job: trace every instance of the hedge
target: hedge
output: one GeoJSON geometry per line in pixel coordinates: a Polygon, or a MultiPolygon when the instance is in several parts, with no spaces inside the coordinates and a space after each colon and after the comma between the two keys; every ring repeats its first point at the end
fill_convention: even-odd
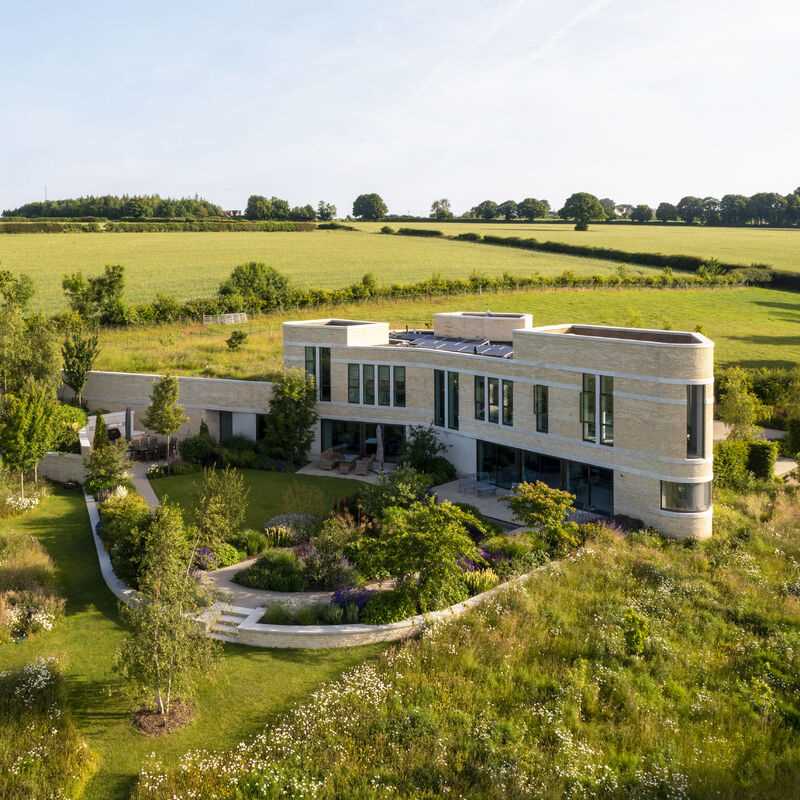
{"type": "Polygon", "coordinates": [[[441,230],[433,229],[421,229],[400,227],[397,231],[398,235],[426,237],[440,237],[445,236],[441,230]]]}
{"type": "Polygon", "coordinates": [[[775,465],[779,450],[778,442],[759,439],[750,441],[742,440],[728,440],[717,443],[714,448],[714,480],[716,485],[727,488],[736,489],[744,486],[750,478],[769,481],[773,479],[775,465]]]}
{"type": "Polygon", "coordinates": [[[493,276],[475,273],[465,279],[447,279],[436,276],[418,283],[377,286],[368,280],[337,289],[290,287],[276,299],[265,299],[252,296],[246,298],[239,294],[229,294],[191,300],[181,303],[163,295],[157,296],[153,302],[134,306],[115,306],[113,318],[101,319],[101,324],[115,326],[176,322],[182,320],[201,320],[203,316],[238,312],[261,313],[339,305],[381,299],[406,299],[546,288],[604,288],[637,287],[664,289],[677,289],[699,287],[725,287],[747,285],[750,281],[749,276],[732,273],[714,276],[699,276],[687,274],[675,274],[668,271],[656,275],[620,274],[582,276],[566,271],[558,276],[516,276],[508,274],[493,276]]]}
{"type": "Polygon", "coordinates": [[[748,471],[747,467],[749,452],[748,442],[740,440],[727,440],[716,443],[714,447],[714,481],[717,486],[728,488],[739,488],[748,481],[748,471]]]}
{"type": "Polygon", "coordinates": [[[160,221],[60,222],[47,221],[27,222],[8,222],[0,221],[0,234],[41,233],[82,233],[105,232],[132,233],[163,232],[288,232],[311,231],[317,227],[314,222],[274,221],[251,221],[199,220],[167,221],[160,221]]]}
{"type": "Polygon", "coordinates": [[[774,469],[778,454],[779,446],[777,442],[765,440],[755,440],[748,443],[748,451],[747,468],[757,479],[764,480],[771,480],[774,476],[774,469]]]}

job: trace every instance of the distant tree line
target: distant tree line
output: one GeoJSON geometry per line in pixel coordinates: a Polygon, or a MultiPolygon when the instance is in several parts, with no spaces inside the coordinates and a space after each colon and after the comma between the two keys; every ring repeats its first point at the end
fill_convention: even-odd
{"type": "Polygon", "coordinates": [[[273,196],[251,195],[248,199],[245,215],[249,220],[306,221],[330,221],[336,216],[337,210],[335,205],[320,200],[316,209],[310,204],[291,207],[287,200],[273,196]]]}
{"type": "Polygon", "coordinates": [[[105,195],[33,202],[3,212],[3,217],[48,218],[69,218],[92,217],[111,219],[131,218],[135,219],[156,218],[197,218],[218,217],[224,214],[221,207],[197,196],[193,198],[163,198],[158,195],[105,195]]]}

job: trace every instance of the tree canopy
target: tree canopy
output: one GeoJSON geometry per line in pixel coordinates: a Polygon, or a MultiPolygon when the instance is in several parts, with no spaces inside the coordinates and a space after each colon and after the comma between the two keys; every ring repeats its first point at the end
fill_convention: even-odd
{"type": "Polygon", "coordinates": [[[353,203],[353,216],[360,219],[373,221],[378,220],[383,217],[388,213],[388,207],[380,195],[376,193],[360,194],[353,203]]]}
{"type": "Polygon", "coordinates": [[[141,218],[204,218],[224,215],[221,207],[199,197],[174,199],[155,195],[116,195],[90,196],[67,199],[32,202],[3,212],[3,217],[57,218],[95,217],[109,219],[118,219],[126,217],[141,218]]]}
{"type": "Polygon", "coordinates": [[[603,220],[606,216],[604,209],[597,197],[587,192],[579,192],[571,195],[566,201],[559,214],[563,219],[575,219],[575,230],[587,230],[590,220],[603,220]]]}

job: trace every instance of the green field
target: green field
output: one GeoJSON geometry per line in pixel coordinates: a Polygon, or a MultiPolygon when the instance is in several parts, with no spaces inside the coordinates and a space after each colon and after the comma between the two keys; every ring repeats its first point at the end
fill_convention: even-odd
{"type": "Polygon", "coordinates": [[[126,301],[134,303],[151,301],[159,291],[180,300],[213,296],[220,282],[229,275],[235,265],[248,261],[263,261],[287,275],[298,286],[332,288],[358,282],[365,273],[372,271],[380,283],[409,283],[429,278],[436,272],[445,277],[466,277],[476,271],[498,276],[505,272],[520,275],[540,274],[554,275],[569,270],[582,275],[609,274],[617,268],[613,262],[558,255],[471,245],[466,243],[373,235],[364,232],[318,231],[295,233],[170,233],[38,234],[0,235],[0,267],[31,276],[36,286],[35,308],[51,313],[65,308],[61,283],[63,275],[79,270],[91,274],[100,272],[105,264],[121,264],[126,267],[126,301]]]}
{"type": "Polygon", "coordinates": [[[332,316],[390,321],[394,327],[428,327],[436,311],[479,309],[533,312],[535,325],[568,322],[632,325],[692,330],[699,325],[716,343],[716,357],[719,364],[737,363],[749,367],[793,366],[800,362],[800,294],[757,288],[719,288],[682,290],[627,289],[577,290],[573,289],[509,292],[358,304],[264,316],[240,327],[251,335],[241,351],[230,353],[225,344],[230,327],[190,324],[102,331],[102,350],[95,368],[118,371],[171,372],[178,374],[257,379],[268,377],[281,368],[281,324],[284,320],[332,316]]]}
{"type": "Polygon", "coordinates": [[[82,495],[59,490],[38,509],[22,517],[0,520],[0,529],[14,529],[38,536],[54,560],[67,602],[66,616],[52,632],[39,634],[21,644],[0,646],[0,670],[19,666],[41,656],[56,656],[67,679],[73,715],[90,748],[98,755],[99,769],[87,788],[84,800],[122,800],[127,797],[146,755],[154,753],[166,763],[174,763],[188,748],[231,748],[237,741],[260,730],[269,717],[303,698],[320,683],[377,652],[377,648],[361,648],[344,651],[267,651],[226,644],[224,658],[213,680],[204,681],[195,703],[195,720],[183,730],[156,740],[137,733],[131,724],[131,702],[121,692],[120,683],[111,670],[114,654],[125,632],[119,622],[116,600],[102,581],[82,495]]]}
{"type": "MultiPolygon", "coordinates": [[[[800,229],[740,228],[721,228],[694,226],[631,225],[595,224],[586,232],[576,232],[572,224],[524,223],[515,224],[447,223],[432,222],[429,226],[451,235],[471,231],[500,236],[515,236],[590,246],[606,246],[628,251],[691,255],[745,265],[765,263],[777,268],[795,272],[800,271],[800,229]]],[[[384,223],[354,223],[360,229],[378,231],[384,223]]],[[[424,227],[426,223],[389,223],[394,227],[424,227]]]]}

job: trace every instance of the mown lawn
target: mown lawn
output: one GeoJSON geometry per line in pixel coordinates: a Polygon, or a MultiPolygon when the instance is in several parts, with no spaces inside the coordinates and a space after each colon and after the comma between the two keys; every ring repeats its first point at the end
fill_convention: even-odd
{"type": "MultiPolygon", "coordinates": [[[[241,471],[249,492],[249,504],[243,528],[262,530],[266,521],[279,514],[299,511],[324,514],[330,511],[337,500],[354,494],[364,484],[347,478],[307,476],[247,469],[241,471]]],[[[151,483],[160,500],[168,499],[179,504],[186,511],[187,517],[191,520],[203,475],[198,473],[155,479],[151,483]]]]}
{"type": "Polygon", "coordinates": [[[346,651],[264,651],[226,644],[224,657],[217,673],[203,684],[196,702],[196,719],[185,729],[164,739],[150,739],[136,732],[130,722],[131,705],[112,671],[113,656],[124,634],[118,618],[116,600],[101,580],[82,496],[76,492],[58,490],[38,510],[22,517],[0,521],[0,530],[11,527],[29,532],[41,539],[55,561],[68,603],[65,618],[50,634],[40,634],[23,644],[0,647],[0,670],[19,665],[41,656],[57,656],[68,681],[70,703],[80,730],[99,760],[99,769],[87,788],[86,800],[122,800],[127,797],[145,757],[152,752],[170,764],[187,749],[198,747],[226,748],[263,726],[264,719],[303,698],[321,682],[335,677],[343,670],[376,654],[376,648],[363,648],[346,651]]]}
{"type": "Polygon", "coordinates": [[[64,274],[80,270],[87,274],[99,273],[105,264],[120,264],[126,267],[125,301],[135,303],[151,301],[159,291],[180,300],[212,296],[235,265],[249,261],[263,261],[287,275],[295,285],[328,288],[352,284],[371,271],[380,283],[413,282],[426,279],[436,272],[445,277],[466,277],[476,270],[490,275],[539,273],[553,275],[570,269],[577,274],[608,274],[616,268],[613,262],[470,245],[464,243],[377,235],[356,231],[315,231],[311,232],[243,233],[177,233],[37,234],[0,235],[0,263],[3,268],[31,276],[37,289],[33,306],[50,314],[65,307],[61,284],[64,274]]]}
{"type": "MultiPolygon", "coordinates": [[[[720,228],[697,226],[624,225],[593,224],[587,232],[576,232],[573,224],[527,223],[432,223],[390,223],[395,227],[431,227],[442,231],[449,235],[470,231],[499,236],[516,236],[544,241],[557,241],[589,246],[605,246],[630,251],[693,255],[746,265],[754,263],[766,263],[783,270],[800,271],[800,229],[720,228]]],[[[375,232],[385,223],[357,223],[359,229],[375,232]]]]}
{"type": "Polygon", "coordinates": [[[241,352],[229,352],[224,340],[230,335],[230,327],[189,324],[102,331],[102,349],[95,368],[107,370],[153,372],[257,379],[269,377],[281,368],[281,324],[284,320],[331,316],[390,321],[394,327],[429,327],[434,312],[452,310],[531,311],[536,325],[570,322],[631,325],[691,330],[698,326],[716,342],[717,363],[748,366],[793,366],[800,360],[800,294],[757,288],[679,290],[633,289],[575,290],[540,290],[366,303],[264,316],[239,327],[251,334],[241,352]]]}

